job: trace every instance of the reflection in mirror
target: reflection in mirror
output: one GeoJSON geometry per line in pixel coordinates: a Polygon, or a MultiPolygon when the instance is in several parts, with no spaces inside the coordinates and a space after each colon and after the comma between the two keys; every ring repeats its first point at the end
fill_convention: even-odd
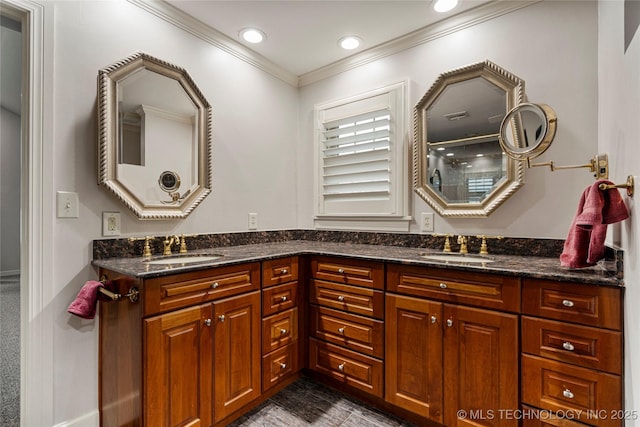
{"type": "Polygon", "coordinates": [[[210,191],[211,171],[211,107],[185,70],[145,54],[139,53],[100,71],[99,76],[100,168],[99,182],[111,191],[140,217],[145,219],[184,218],[195,208],[210,191]],[[169,173],[179,178],[176,183],[184,190],[181,195],[176,188],[169,190],[158,183],[158,177],[169,173]]]}
{"type": "Polygon", "coordinates": [[[487,216],[524,183],[523,166],[504,155],[499,140],[500,127],[505,114],[524,98],[524,82],[491,62],[485,61],[442,74],[415,107],[416,124],[414,139],[414,190],[442,216],[478,217],[487,216]],[[434,178],[436,171],[439,179],[434,178]]]}
{"type": "Polygon", "coordinates": [[[517,160],[529,160],[539,156],[545,152],[555,137],[557,122],[556,115],[552,108],[544,104],[522,103],[511,110],[505,117],[501,125],[499,142],[506,154],[510,157],[517,160]]]}

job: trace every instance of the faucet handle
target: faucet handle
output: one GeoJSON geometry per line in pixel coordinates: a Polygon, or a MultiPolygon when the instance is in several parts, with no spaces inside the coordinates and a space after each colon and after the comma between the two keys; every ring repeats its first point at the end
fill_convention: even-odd
{"type": "Polygon", "coordinates": [[[451,234],[443,234],[433,233],[432,235],[435,237],[440,237],[444,236],[445,238],[443,250],[443,252],[451,252],[450,238],[454,236],[451,234]]]}
{"type": "Polygon", "coordinates": [[[499,240],[505,238],[502,236],[492,236],[482,235],[478,235],[475,237],[482,239],[481,246],[479,254],[482,255],[488,255],[489,251],[488,253],[487,239],[495,239],[499,240]]]}
{"type": "Polygon", "coordinates": [[[181,234],[179,237],[180,246],[179,253],[187,253],[186,238],[187,237],[196,237],[199,235],[197,234],[181,234]]]}
{"type": "Polygon", "coordinates": [[[460,248],[459,253],[463,254],[467,254],[468,253],[467,244],[467,237],[462,235],[458,235],[457,242],[460,246],[460,248]]]}
{"type": "Polygon", "coordinates": [[[131,242],[140,241],[144,240],[144,243],[142,256],[145,257],[151,257],[152,255],[150,244],[150,241],[156,239],[152,236],[146,236],[144,237],[130,237],[128,240],[131,242]]]}

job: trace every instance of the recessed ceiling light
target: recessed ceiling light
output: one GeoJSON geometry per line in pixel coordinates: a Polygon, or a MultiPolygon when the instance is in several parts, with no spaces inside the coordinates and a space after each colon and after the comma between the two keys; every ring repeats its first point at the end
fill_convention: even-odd
{"type": "Polygon", "coordinates": [[[447,12],[453,9],[457,6],[458,2],[458,0],[436,0],[434,3],[434,10],[437,12],[442,13],[447,12]]]}
{"type": "Polygon", "coordinates": [[[361,39],[357,36],[345,36],[341,38],[340,38],[338,42],[339,46],[346,50],[351,50],[355,49],[359,47],[361,43],[361,39]]]}
{"type": "Polygon", "coordinates": [[[453,152],[450,152],[446,154],[447,157],[451,157],[455,155],[454,154],[453,152]]]}
{"type": "Polygon", "coordinates": [[[262,31],[258,29],[254,28],[245,28],[240,31],[240,37],[247,42],[255,44],[260,43],[266,39],[266,34],[262,31]]]}

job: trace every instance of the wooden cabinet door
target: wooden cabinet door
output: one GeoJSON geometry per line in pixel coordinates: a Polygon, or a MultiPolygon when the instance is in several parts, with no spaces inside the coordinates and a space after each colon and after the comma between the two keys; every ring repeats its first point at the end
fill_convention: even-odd
{"type": "Polygon", "coordinates": [[[391,294],[386,294],[385,337],[385,399],[391,403],[438,422],[442,423],[443,385],[442,368],[443,364],[442,331],[442,322],[443,304],[423,299],[391,294]]]}
{"type": "Polygon", "coordinates": [[[509,413],[518,409],[518,316],[476,308],[445,304],[444,310],[444,377],[446,406],[444,424],[457,427],[482,425],[500,427],[518,425],[518,420],[509,413]]]}
{"type": "Polygon", "coordinates": [[[176,426],[207,427],[212,425],[212,347],[211,304],[205,304],[157,316],[144,320],[144,357],[143,361],[144,400],[144,426],[170,427],[176,426]]]}
{"type": "Polygon", "coordinates": [[[213,320],[215,324],[214,333],[214,417],[216,423],[258,397],[261,392],[261,315],[260,310],[261,304],[260,291],[250,293],[217,301],[213,303],[214,316],[213,320]]]}

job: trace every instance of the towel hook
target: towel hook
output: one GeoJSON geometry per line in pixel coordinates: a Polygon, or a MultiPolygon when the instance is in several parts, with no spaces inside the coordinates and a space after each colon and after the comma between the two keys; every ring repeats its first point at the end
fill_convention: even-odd
{"type": "Polygon", "coordinates": [[[617,188],[626,188],[627,194],[629,197],[633,197],[634,191],[634,179],[632,175],[628,175],[626,182],[623,184],[605,184],[603,183],[599,185],[599,189],[602,190],[607,190],[617,188]]]}

